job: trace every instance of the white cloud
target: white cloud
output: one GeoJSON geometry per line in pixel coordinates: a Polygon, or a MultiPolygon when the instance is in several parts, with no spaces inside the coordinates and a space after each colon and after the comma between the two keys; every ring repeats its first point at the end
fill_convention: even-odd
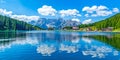
{"type": "Polygon", "coordinates": [[[93,13],[95,10],[96,12],[97,6],[95,6],[89,7],[87,6],[83,8],[82,11],[86,11],[88,13],[93,13]]]}
{"type": "Polygon", "coordinates": [[[21,15],[14,15],[12,11],[8,11],[5,9],[0,9],[0,15],[8,16],[9,17],[23,21],[27,22],[33,20],[37,20],[41,17],[37,16],[33,16],[21,15]]]}
{"type": "MultiPolygon", "coordinates": [[[[113,8],[113,10],[111,10],[107,7],[102,5],[98,6],[94,5],[95,6],[89,7],[87,6],[82,9],[82,11],[86,11],[87,13],[88,14],[89,14],[94,17],[99,16],[106,16],[111,15],[114,11],[115,13],[119,12],[119,9],[117,8],[113,8]]],[[[86,15],[85,15],[86,17],[88,16],[86,15]]]]}
{"type": "Polygon", "coordinates": [[[37,16],[32,16],[20,15],[12,15],[11,18],[17,19],[23,21],[28,22],[32,20],[37,20],[41,17],[37,16]]]}
{"type": "Polygon", "coordinates": [[[8,11],[5,9],[0,9],[0,15],[11,16],[12,15],[12,11],[8,11]]]}
{"type": "Polygon", "coordinates": [[[113,8],[113,12],[114,12],[118,13],[119,11],[119,9],[117,8],[113,8]]]}
{"type": "Polygon", "coordinates": [[[37,10],[39,14],[46,16],[49,16],[47,15],[52,16],[56,16],[54,15],[58,12],[51,6],[44,5],[40,8],[37,9],[39,10],[37,10]]]}
{"type": "Polygon", "coordinates": [[[99,15],[95,14],[90,15],[93,17],[97,17],[99,15]]]}
{"type": "Polygon", "coordinates": [[[82,24],[88,24],[92,23],[92,19],[90,19],[83,21],[82,24]]]}
{"type": "Polygon", "coordinates": [[[107,11],[103,10],[105,11],[96,11],[96,14],[92,14],[92,16],[96,15],[97,16],[107,16],[112,14],[112,11],[107,11]]]}
{"type": "Polygon", "coordinates": [[[109,9],[105,6],[99,5],[101,6],[97,6],[93,5],[95,6],[89,7],[87,6],[82,9],[82,11],[86,11],[88,13],[93,13],[97,11],[102,11],[107,10],[109,9]]]}
{"type": "Polygon", "coordinates": [[[82,16],[78,13],[80,12],[76,9],[70,9],[66,10],[60,10],[59,13],[61,16],[61,17],[70,16],[82,16]]]}
{"type": "Polygon", "coordinates": [[[89,14],[85,14],[85,17],[89,17],[89,14]]]}
{"type": "Polygon", "coordinates": [[[59,10],[59,12],[51,6],[44,5],[40,8],[37,9],[39,10],[37,10],[39,14],[40,14],[44,16],[56,16],[57,15],[62,17],[71,16],[76,17],[77,16],[81,16],[78,10],[76,9],[68,9],[66,10],[62,9],[64,10],[59,10]]]}
{"type": "Polygon", "coordinates": [[[73,18],[72,21],[80,22],[80,20],[76,18],[73,18]]]}
{"type": "Polygon", "coordinates": [[[96,7],[98,8],[95,10],[108,10],[108,7],[101,5],[96,7]]]}

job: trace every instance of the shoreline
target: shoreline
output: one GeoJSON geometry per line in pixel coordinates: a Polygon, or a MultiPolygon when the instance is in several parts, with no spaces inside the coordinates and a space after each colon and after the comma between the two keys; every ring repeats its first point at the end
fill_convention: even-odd
{"type": "MultiPolygon", "coordinates": [[[[73,32],[120,32],[120,31],[86,31],[74,30],[60,30],[61,31],[73,32]]],[[[59,31],[59,30],[58,30],[58,31],[59,31]]]]}
{"type": "Polygon", "coordinates": [[[0,32],[19,32],[32,31],[58,31],[62,32],[60,31],[72,32],[114,32],[118,33],[116,32],[120,33],[120,31],[86,31],[74,30],[17,30],[13,31],[15,30],[7,31],[9,30],[5,31],[1,31],[0,29],[0,32]]]}

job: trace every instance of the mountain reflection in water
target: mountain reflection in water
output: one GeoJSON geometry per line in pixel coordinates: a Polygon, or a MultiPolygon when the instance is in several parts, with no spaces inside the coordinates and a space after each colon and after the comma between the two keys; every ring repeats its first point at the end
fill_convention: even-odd
{"type": "Polygon", "coordinates": [[[64,60],[69,59],[69,60],[73,60],[73,58],[77,60],[81,59],[88,60],[86,59],[97,60],[106,60],[104,59],[114,60],[112,59],[114,56],[114,59],[118,60],[120,56],[119,57],[120,51],[120,44],[119,46],[120,40],[120,33],[102,32],[69,32],[51,31],[26,31],[22,32],[0,32],[0,59],[9,60],[6,58],[8,53],[11,54],[12,57],[10,58],[9,56],[9,59],[15,60],[19,57],[20,58],[17,60],[24,60],[24,58],[21,58],[20,57],[23,57],[24,54],[25,59],[32,60],[38,60],[42,59],[49,60],[53,59],[54,60],[60,59],[64,60]],[[15,50],[17,54],[13,55],[14,53],[11,51],[15,50]],[[31,55],[34,55],[35,57],[31,59],[30,58],[31,55]],[[48,57],[46,56],[49,56],[49,59],[47,59],[48,57]],[[64,59],[65,57],[66,59],[64,59]]]}

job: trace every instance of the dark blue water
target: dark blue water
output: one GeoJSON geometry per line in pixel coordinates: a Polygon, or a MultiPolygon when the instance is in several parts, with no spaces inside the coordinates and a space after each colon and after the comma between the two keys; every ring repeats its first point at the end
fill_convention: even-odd
{"type": "Polygon", "coordinates": [[[0,60],[120,60],[120,37],[120,33],[102,32],[74,32],[56,31],[24,31],[22,32],[0,32],[0,60]]]}

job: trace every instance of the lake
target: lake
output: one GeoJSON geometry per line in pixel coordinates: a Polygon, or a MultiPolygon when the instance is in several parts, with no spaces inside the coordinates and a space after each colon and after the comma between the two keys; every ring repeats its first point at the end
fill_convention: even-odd
{"type": "Polygon", "coordinates": [[[0,32],[0,60],[120,60],[120,33],[110,32],[75,32],[57,31],[21,31],[17,32],[0,32]]]}

